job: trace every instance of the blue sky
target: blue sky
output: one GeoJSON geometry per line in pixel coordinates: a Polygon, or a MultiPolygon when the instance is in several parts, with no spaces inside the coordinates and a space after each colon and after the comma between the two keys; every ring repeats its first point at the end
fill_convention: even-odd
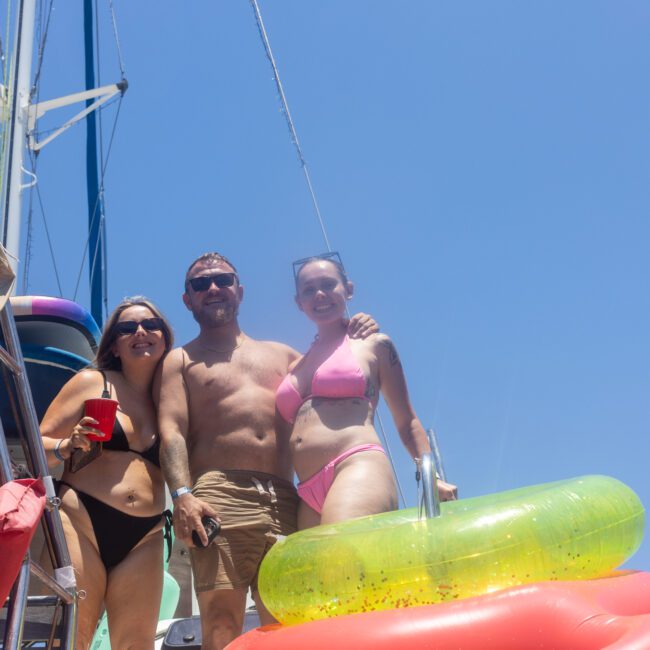
{"type": "MultiPolygon", "coordinates": [[[[650,4],[639,1],[468,2],[261,0],[261,8],[333,247],[339,250],[358,289],[352,308],[372,313],[395,341],[406,369],[413,402],[424,425],[437,428],[448,476],[466,497],[595,472],[621,478],[650,504],[650,300],[648,295],[650,224],[650,90],[650,4]]],[[[159,304],[173,322],[179,343],[192,338],[197,328],[180,300],[184,270],[192,259],[211,248],[223,252],[238,265],[246,291],[240,322],[250,336],[284,341],[304,351],[314,332],[292,302],[291,261],[325,249],[248,2],[114,1],[129,90],[123,101],[106,176],[110,306],[126,295],[143,292],[159,304]]],[[[73,294],[85,236],[84,128],[77,127],[47,147],[38,160],[40,186],[66,297],[73,294]]],[[[43,71],[42,99],[77,91],[83,87],[82,16],[77,3],[55,3],[43,71]]],[[[40,215],[36,209],[29,288],[32,293],[57,293],[40,215]]],[[[120,73],[106,2],[100,2],[102,83],[117,81],[120,73]]],[[[411,464],[385,411],[383,415],[409,505],[416,501],[411,464]]],[[[628,566],[650,570],[650,545],[647,540],[628,566]]],[[[115,115],[115,104],[102,114],[106,141],[115,115]]],[[[85,286],[77,298],[88,304],[85,286]]]]}

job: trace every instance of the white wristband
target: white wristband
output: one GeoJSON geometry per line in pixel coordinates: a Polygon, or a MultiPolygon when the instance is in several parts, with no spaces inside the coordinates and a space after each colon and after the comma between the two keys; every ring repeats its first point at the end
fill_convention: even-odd
{"type": "Polygon", "coordinates": [[[67,440],[65,439],[60,439],[55,446],[53,450],[54,455],[57,460],[61,462],[65,462],[65,458],[61,453],[60,448],[62,444],[67,440]]]}
{"type": "Polygon", "coordinates": [[[179,497],[185,494],[190,493],[191,493],[191,489],[186,486],[182,486],[171,492],[171,496],[172,500],[174,500],[179,497]]]}

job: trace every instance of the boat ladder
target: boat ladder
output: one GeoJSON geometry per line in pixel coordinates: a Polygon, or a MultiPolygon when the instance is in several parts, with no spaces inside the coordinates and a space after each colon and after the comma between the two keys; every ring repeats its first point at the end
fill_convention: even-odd
{"type": "MultiPolygon", "coordinates": [[[[46,493],[46,507],[41,520],[54,567],[52,576],[26,553],[6,604],[7,609],[2,646],[3,650],[16,650],[34,642],[39,642],[39,647],[57,647],[71,650],[75,648],[77,595],[75,579],[58,509],[60,501],[56,495],[53,478],[50,474],[41,440],[38,422],[11,305],[8,300],[0,313],[0,327],[6,347],[0,346],[0,368],[6,389],[9,395],[27,462],[27,471],[30,476],[42,478],[46,493]],[[41,612],[42,608],[51,613],[51,623],[31,623],[28,619],[28,609],[41,612]],[[49,595],[28,596],[31,576],[37,578],[49,595]]],[[[0,485],[16,478],[2,421],[0,416],[0,485]]],[[[4,621],[0,620],[0,631],[4,621]]]]}

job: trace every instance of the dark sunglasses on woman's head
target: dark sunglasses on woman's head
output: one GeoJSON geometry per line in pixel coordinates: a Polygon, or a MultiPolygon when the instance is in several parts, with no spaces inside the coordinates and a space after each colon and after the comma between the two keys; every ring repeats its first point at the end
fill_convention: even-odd
{"type": "Polygon", "coordinates": [[[120,321],[115,324],[115,330],[118,336],[133,335],[141,325],[143,329],[148,332],[159,331],[163,329],[164,324],[161,318],[155,317],[149,318],[140,321],[120,321]]]}
{"type": "Polygon", "coordinates": [[[194,291],[199,292],[208,291],[213,282],[218,288],[224,288],[233,286],[235,281],[236,275],[235,273],[222,273],[208,276],[201,276],[189,279],[188,283],[194,291]]]}
{"type": "Polygon", "coordinates": [[[294,280],[297,281],[298,274],[302,268],[304,266],[308,263],[314,261],[331,261],[339,265],[341,269],[344,269],[340,254],[336,251],[329,251],[329,252],[300,259],[293,262],[293,268],[294,280]]]}

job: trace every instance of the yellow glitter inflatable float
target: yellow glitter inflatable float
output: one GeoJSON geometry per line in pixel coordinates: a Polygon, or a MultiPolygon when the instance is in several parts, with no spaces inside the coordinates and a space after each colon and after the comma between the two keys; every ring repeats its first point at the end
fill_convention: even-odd
{"type": "Polygon", "coordinates": [[[416,509],[391,512],[301,531],[276,543],[262,563],[259,578],[260,595],[270,612],[283,624],[293,624],[347,614],[436,603],[488,593],[518,585],[549,580],[578,580],[606,576],[636,551],[643,536],[644,508],[634,492],[618,480],[603,476],[588,476],[442,504],[440,518],[419,519],[416,509]]]}

